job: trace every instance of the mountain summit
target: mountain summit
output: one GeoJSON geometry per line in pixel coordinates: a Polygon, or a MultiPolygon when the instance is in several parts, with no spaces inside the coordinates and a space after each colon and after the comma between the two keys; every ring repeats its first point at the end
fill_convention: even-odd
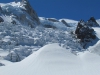
{"type": "Polygon", "coordinates": [[[9,18],[9,21],[6,22],[13,22],[11,23],[16,22],[16,24],[20,24],[19,23],[27,25],[31,27],[31,28],[35,27],[35,26],[40,24],[39,18],[38,18],[37,14],[31,6],[28,0],[23,0],[19,2],[13,2],[5,4],[0,3],[0,17],[1,15],[3,19],[6,18],[6,19],[9,18]]]}

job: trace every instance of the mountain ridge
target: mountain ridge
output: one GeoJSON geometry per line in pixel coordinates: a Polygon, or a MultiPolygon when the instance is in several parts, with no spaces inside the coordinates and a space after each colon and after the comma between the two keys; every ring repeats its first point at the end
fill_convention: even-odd
{"type": "MultiPolygon", "coordinates": [[[[100,50],[99,52],[100,46],[99,48],[100,42],[100,19],[96,20],[94,19],[96,18],[92,17],[87,21],[82,20],[78,21],[70,19],[64,19],[66,18],[60,19],[52,18],[38,17],[38,16],[31,6],[27,0],[23,0],[24,2],[25,3],[18,2],[14,2],[3,4],[0,3],[0,51],[0,66],[4,66],[0,68],[0,75],[26,75],[52,75],[81,75],[79,74],[86,75],[99,75],[99,71],[100,67],[97,65],[99,65],[100,57],[100,50]],[[96,39],[92,39],[92,41],[87,42],[87,46],[88,47],[84,48],[83,47],[84,42],[79,41],[81,40],[85,40],[87,39],[78,38],[78,35],[82,34],[83,37],[84,32],[87,33],[91,30],[93,32],[97,38],[96,39]],[[77,29],[79,34],[74,33],[77,29]]],[[[91,35],[92,34],[87,35],[86,33],[85,35],[86,37],[91,35]]]]}

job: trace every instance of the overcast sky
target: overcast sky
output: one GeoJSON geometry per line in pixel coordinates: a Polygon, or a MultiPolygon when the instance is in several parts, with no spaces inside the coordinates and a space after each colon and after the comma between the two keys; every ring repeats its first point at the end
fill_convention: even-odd
{"type": "MultiPolygon", "coordinates": [[[[37,12],[38,16],[42,17],[55,18],[59,19],[62,18],[66,18],[78,20],[82,19],[87,20],[92,16],[93,16],[97,19],[100,19],[100,0],[29,0],[29,1],[36,12],[37,12]]],[[[0,0],[0,3],[4,2],[3,3],[15,1],[13,0],[0,0]]]]}

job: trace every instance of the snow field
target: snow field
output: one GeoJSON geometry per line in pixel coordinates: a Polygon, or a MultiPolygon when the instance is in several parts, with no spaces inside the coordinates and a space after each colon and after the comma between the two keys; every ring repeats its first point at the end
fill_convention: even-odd
{"type": "Polygon", "coordinates": [[[53,44],[50,44],[45,46],[41,48],[36,52],[32,54],[28,57],[22,61],[11,65],[9,65],[5,67],[1,67],[0,70],[0,75],[81,75],[79,74],[84,75],[99,75],[100,73],[99,68],[100,70],[99,64],[100,66],[100,59],[98,55],[94,54],[91,53],[87,51],[83,53],[82,52],[77,55],[77,56],[71,53],[70,51],[63,48],[58,45],[60,44],[56,44],[57,43],[53,44]]]}

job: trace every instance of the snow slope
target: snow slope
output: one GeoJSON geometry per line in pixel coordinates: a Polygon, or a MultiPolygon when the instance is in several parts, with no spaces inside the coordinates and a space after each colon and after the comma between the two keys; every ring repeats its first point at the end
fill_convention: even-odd
{"type": "MultiPolygon", "coordinates": [[[[100,27],[93,27],[95,32],[98,39],[95,43],[94,45],[89,46],[86,50],[82,48],[82,47],[78,42],[78,41],[73,34],[74,31],[77,25],[78,21],[73,20],[69,19],[63,19],[58,20],[54,18],[47,18],[41,17],[38,19],[37,15],[32,13],[35,12],[30,8],[26,10],[28,11],[22,11],[26,9],[25,8],[20,2],[17,3],[14,2],[5,4],[0,3],[2,10],[2,12],[0,12],[0,17],[4,19],[4,22],[0,23],[0,67],[0,75],[100,75],[100,55],[99,57],[100,53],[100,27]],[[43,27],[46,25],[47,25],[52,28],[47,28],[43,27]],[[31,28],[31,24],[35,25],[35,28],[31,28]],[[10,23],[15,20],[16,22],[16,24],[10,23]],[[28,12],[30,9],[32,10],[31,12],[28,12]],[[70,27],[67,27],[65,24],[69,24],[67,25],[70,27]],[[32,15],[34,16],[32,20],[32,15]],[[18,63],[13,63],[13,62],[17,62],[18,63]],[[36,18],[37,16],[37,20],[36,18]],[[39,25],[40,23],[40,27],[39,25]],[[54,30],[53,28],[54,26],[54,30]]],[[[96,21],[100,24],[100,19],[96,21]]]]}
{"type": "MultiPolygon", "coordinates": [[[[94,45],[89,45],[88,50],[93,53],[100,55],[100,49],[99,51],[100,47],[100,27],[96,27],[92,27],[94,30],[97,37],[98,38],[91,43],[92,44],[94,45]]],[[[96,21],[99,25],[100,26],[100,19],[96,20],[96,21]]]]}
{"type": "Polygon", "coordinates": [[[93,53],[100,55],[100,27],[95,27],[93,28],[95,31],[96,35],[98,39],[97,43],[92,46],[91,45],[88,49],[93,53]]]}
{"type": "Polygon", "coordinates": [[[100,70],[100,62],[99,64],[100,60],[100,56],[93,54],[87,51],[83,53],[79,53],[79,55],[78,56],[74,55],[68,50],[65,49],[61,47],[57,44],[50,44],[48,45],[47,45],[43,47],[36,52],[32,54],[28,57],[22,61],[21,62],[10,65],[4,67],[0,67],[0,75],[99,75],[100,73],[99,68],[100,70]]]}
{"type": "Polygon", "coordinates": [[[70,19],[60,19],[59,20],[61,23],[61,20],[63,20],[67,23],[72,27],[76,27],[78,23],[78,21],[70,19]]]}
{"type": "Polygon", "coordinates": [[[99,19],[97,20],[96,20],[99,25],[100,25],[100,19],[99,19]]]}

